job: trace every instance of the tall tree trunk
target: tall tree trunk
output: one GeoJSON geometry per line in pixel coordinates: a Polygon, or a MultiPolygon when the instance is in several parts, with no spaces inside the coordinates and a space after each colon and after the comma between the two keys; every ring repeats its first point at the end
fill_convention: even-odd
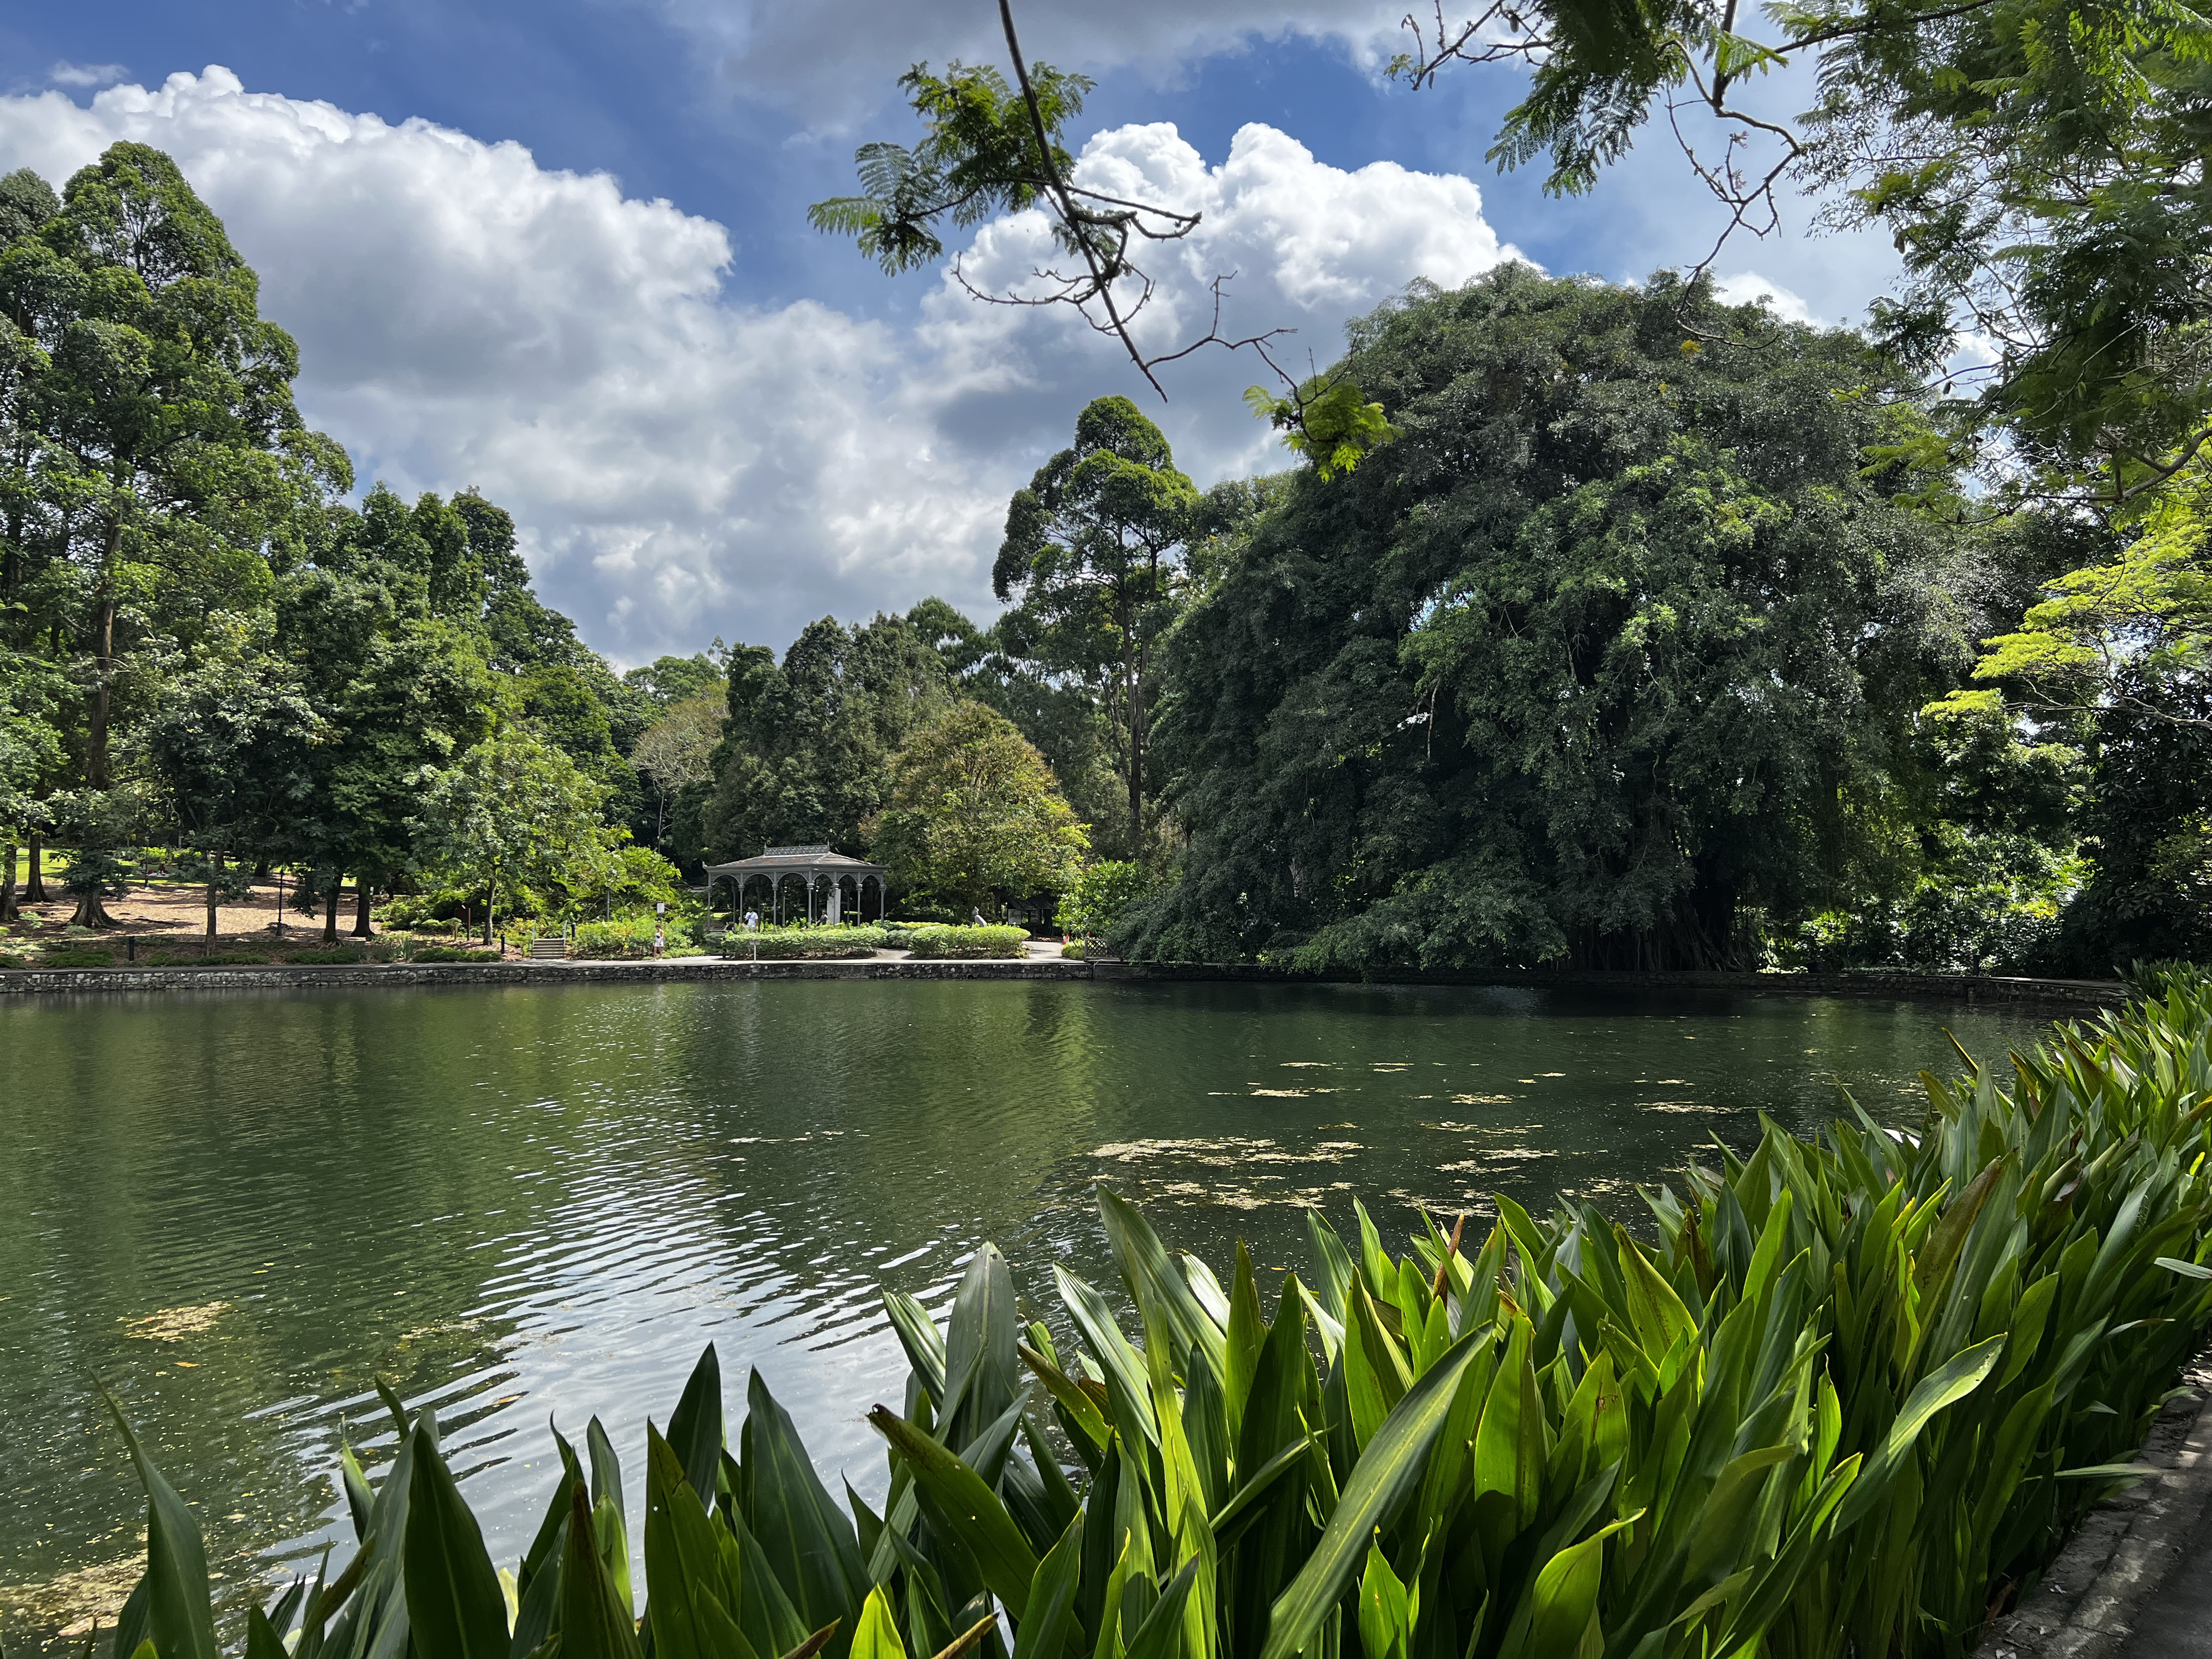
{"type": "Polygon", "coordinates": [[[483,940],[483,945],[489,946],[492,943],[493,914],[495,905],[497,883],[495,879],[488,894],[483,940]]]}
{"type": "Polygon", "coordinates": [[[18,848],[13,830],[7,832],[4,856],[4,873],[0,875],[0,924],[13,923],[20,919],[16,890],[18,848]]]}
{"type": "Polygon", "coordinates": [[[115,928],[122,926],[105,908],[103,897],[97,892],[89,892],[81,897],[70,921],[70,925],[90,929],[115,928]]]}
{"type": "MultiPolygon", "coordinates": [[[[1127,791],[1132,859],[1141,857],[1143,847],[1142,804],[1142,741],[1143,726],[1140,700],[1140,683],[1133,651],[1125,646],[1124,665],[1125,701],[1129,726],[1127,791]]],[[[1131,639],[1131,630],[1124,629],[1125,643],[1131,639]]]]}
{"type": "Polygon", "coordinates": [[[28,871],[21,902],[28,903],[41,903],[49,902],[49,896],[43,880],[43,847],[41,836],[33,830],[27,838],[28,871]]]}
{"type": "Polygon", "coordinates": [[[110,524],[95,600],[93,632],[94,676],[89,696],[86,770],[88,787],[104,791],[109,785],[110,735],[110,702],[116,605],[113,582],[122,534],[122,519],[119,509],[110,524]]]}
{"type": "Polygon", "coordinates": [[[325,913],[322,939],[325,946],[334,946],[337,939],[337,922],[343,874],[342,869],[334,868],[331,872],[331,880],[325,902],[325,913]]]}
{"type": "Polygon", "coordinates": [[[372,915],[371,912],[374,884],[368,872],[362,872],[356,875],[356,894],[357,899],[356,920],[351,932],[353,937],[364,939],[373,937],[372,915]]]}

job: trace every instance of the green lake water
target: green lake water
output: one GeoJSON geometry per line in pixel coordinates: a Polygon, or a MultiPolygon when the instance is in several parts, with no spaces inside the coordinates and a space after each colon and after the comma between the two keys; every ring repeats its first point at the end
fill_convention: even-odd
{"type": "Polygon", "coordinates": [[[1421,1203],[1449,1214],[1501,1189],[1535,1208],[1567,1188],[1637,1225],[1636,1183],[1666,1180],[1714,1136],[1747,1146],[1761,1109],[1803,1131],[1835,1114],[1839,1082],[1886,1121],[1917,1113],[1916,1072],[1956,1063],[1942,1028],[1984,1059],[2040,1036],[2042,1016],[1955,1006],[1690,994],[1069,982],[815,981],[15,999],[0,1002],[0,1635],[41,1635],[118,1603],[135,1577],[144,1504],[93,1381],[112,1388],[171,1481],[193,1504],[232,1595],[350,1534],[332,1478],[341,1431],[374,1467],[391,1444],[374,1382],[438,1407],[452,1458],[503,1563],[526,1543],[551,1480],[549,1414],[574,1438],[599,1413],[635,1479],[646,1416],[664,1422],[702,1346],[717,1342],[734,1423],[747,1368],[757,1365],[824,1467],[878,1494],[884,1459],[860,1417],[872,1402],[900,1400],[905,1369],[875,1301],[884,1281],[940,1304],[978,1241],[996,1239],[1047,1316],[1053,1261],[1104,1286],[1113,1275],[1091,1195],[1101,1178],[1142,1202],[1168,1242],[1224,1266],[1239,1235],[1264,1268],[1305,1267],[1302,1204],[1317,1203],[1348,1233],[1355,1192],[1398,1234],[1421,1203]]]}

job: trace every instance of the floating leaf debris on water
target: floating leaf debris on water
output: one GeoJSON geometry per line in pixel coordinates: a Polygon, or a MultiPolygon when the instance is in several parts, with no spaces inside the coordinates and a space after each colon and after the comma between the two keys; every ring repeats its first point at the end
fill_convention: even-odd
{"type": "Polygon", "coordinates": [[[199,1304],[185,1305],[162,1310],[128,1323],[125,1334],[136,1340],[174,1340],[209,1330],[232,1305],[222,1300],[199,1304]]]}

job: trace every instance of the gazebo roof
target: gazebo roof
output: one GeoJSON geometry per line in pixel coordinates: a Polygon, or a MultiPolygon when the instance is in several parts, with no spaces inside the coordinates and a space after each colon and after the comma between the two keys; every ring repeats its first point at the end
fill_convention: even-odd
{"type": "Polygon", "coordinates": [[[767,848],[761,856],[705,866],[709,877],[762,873],[821,872],[835,873],[886,874],[885,867],[837,854],[827,844],[767,848]]]}

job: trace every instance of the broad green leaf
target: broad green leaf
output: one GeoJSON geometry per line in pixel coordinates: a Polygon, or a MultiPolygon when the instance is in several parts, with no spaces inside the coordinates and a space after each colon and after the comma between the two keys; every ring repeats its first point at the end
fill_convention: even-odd
{"type": "Polygon", "coordinates": [[[205,1556],[200,1531],[188,1508],[146,1455],[113,1395],[100,1390],[122,1433],[149,1499],[147,1559],[144,1578],[148,1636],[164,1659],[218,1659],[205,1556]]]}
{"type": "Polygon", "coordinates": [[[1201,1565],[1195,1558],[1182,1565],[1127,1643],[1124,1659],[1172,1659],[1182,1644],[1184,1611],[1201,1565]]]}
{"type": "Polygon", "coordinates": [[[1097,1404],[1073,1380],[1038,1351],[1024,1343],[1018,1350],[1023,1360],[1094,1444],[1103,1448],[1112,1431],[1097,1404]]]}
{"type": "Polygon", "coordinates": [[[1437,1434],[1443,1425],[1462,1377],[1482,1343],[1480,1334],[1462,1337],[1404,1396],[1354,1467],[1318,1544],[1290,1585],[1274,1602],[1261,1659],[1286,1659],[1307,1648],[1328,1613],[1345,1595],[1376,1532],[1389,1524],[1401,1502],[1415,1489],[1437,1434]]]}
{"type": "Polygon", "coordinates": [[[943,1336],[920,1301],[909,1294],[884,1286],[880,1295],[885,1311],[908,1358],[910,1368],[928,1394],[934,1408],[942,1412],[946,1383],[945,1352],[943,1336]]]}
{"type": "Polygon", "coordinates": [[[1672,1285],[1661,1275],[1623,1228],[1614,1227],[1614,1240],[1626,1297],[1626,1310],[1640,1346],[1656,1361],[1686,1337],[1694,1339],[1698,1325],[1672,1285]]]}
{"type": "Polygon", "coordinates": [[[1231,1445],[1235,1444],[1240,1436],[1244,1407],[1267,1334],[1248,1248],[1239,1240],[1230,1291],[1231,1312],[1225,1339],[1225,1365],[1223,1380],[1231,1445]]]}
{"type": "Polygon", "coordinates": [[[644,1553],[653,1659],[758,1659],[757,1650],[739,1631],[729,1604],[738,1589],[726,1576],[721,1537],[685,1479],[675,1452],[648,1423],[646,1477],[647,1507],[644,1553]]]}
{"type": "Polygon", "coordinates": [[[571,1485],[571,1513],[561,1564],[560,1625],[561,1659],[641,1659],[637,1633],[629,1616],[617,1605],[613,1589],[597,1550],[587,1489],[581,1482],[571,1485]]]}
{"type": "Polygon", "coordinates": [[[247,1620],[247,1635],[245,1659],[290,1659],[282,1638],[266,1614],[258,1606],[249,1606],[247,1620]]]}
{"type": "Polygon", "coordinates": [[[879,1405],[869,1413],[869,1422],[883,1435],[939,1505],[962,1545],[973,1555],[987,1586],[1006,1605],[1009,1613],[1018,1622],[1038,1564],[1036,1555],[999,1498],[973,1470],[954,1453],[879,1405]]]}
{"type": "Polygon", "coordinates": [[[712,1506],[725,1439],[724,1413],[718,1357],[714,1344],[708,1343],[691,1373],[668,1424],[667,1440],[683,1465],[685,1477],[705,1505],[712,1506]]]}
{"type": "Polygon", "coordinates": [[[1838,1511],[1838,1530],[1848,1529],[1881,1499],[1896,1471],[1930,1419],[1978,1388],[1997,1362],[2008,1338],[2001,1334],[1957,1354],[1917,1385],[1893,1424],[1881,1446],[1868,1459],[1838,1511]]]}
{"type": "Polygon", "coordinates": [[[1091,1356],[1105,1376],[1109,1395],[1116,1411],[1129,1413],[1129,1422],[1117,1425],[1156,1446],[1159,1434],[1152,1408],[1150,1378],[1146,1362],[1120,1330],[1107,1304],[1097,1291],[1055,1264],[1054,1277],[1061,1298],[1091,1356]]]}
{"type": "Polygon", "coordinates": [[[1255,1512],[1254,1507],[1286,1473],[1304,1464],[1309,1450],[1321,1442],[1319,1433],[1292,1441],[1246,1480],[1224,1505],[1210,1518],[1210,1525],[1224,1548],[1244,1517],[1255,1512]]]}
{"type": "Polygon", "coordinates": [[[964,1444],[1003,1413],[1021,1384],[1017,1349],[1020,1334],[1010,1271],[1001,1251],[987,1243],[973,1253],[958,1288],[945,1327],[945,1385],[939,1416],[939,1437],[951,1444],[964,1444]]]}
{"type": "Polygon", "coordinates": [[[1601,1584],[1603,1548],[1607,1539],[1640,1519],[1642,1510],[1609,1523],[1588,1538],[1559,1552],[1542,1566],[1528,1595],[1527,1623],[1517,1645],[1510,1635],[1500,1653],[1512,1659],[1569,1659],[1578,1652],[1591,1620],[1601,1584]]]}
{"type": "Polygon", "coordinates": [[[1312,1291],[1321,1310],[1328,1315],[1332,1322],[1340,1330],[1347,1316],[1346,1297],[1355,1270],[1349,1251],[1317,1209],[1309,1208],[1305,1213],[1309,1238],[1315,1257],[1316,1272],[1312,1291]]]}
{"type": "Polygon", "coordinates": [[[1140,1307],[1160,1319],[1170,1334],[1177,1353],[1194,1346],[1204,1352],[1218,1377],[1226,1368],[1224,1331],[1206,1311],[1148,1223],[1137,1210],[1102,1182],[1097,1188],[1098,1206],[1108,1237],[1132,1294],[1140,1307]]]}
{"type": "Polygon", "coordinates": [[[1357,1629],[1367,1659],[1404,1659],[1410,1642],[1407,1589],[1392,1569],[1377,1545],[1370,1542],[1362,1577],[1358,1606],[1357,1629]]]}
{"type": "Polygon", "coordinates": [[[1082,1564],[1085,1517],[1079,1511],[1039,1564],[1026,1597],[1024,1615],[1018,1631],[1012,1659],[1059,1659],[1071,1637],[1079,1638],[1081,1632],[1073,1615],[1082,1564]]]}
{"type": "Polygon", "coordinates": [[[504,1596],[477,1523],[422,1423],[416,1423],[410,1491],[404,1545],[405,1595],[415,1649],[422,1659],[507,1659],[509,1638],[504,1596]]]}
{"type": "Polygon", "coordinates": [[[901,1637],[886,1591],[881,1585],[870,1590],[854,1633],[850,1651],[854,1659],[908,1659],[907,1650],[901,1637]]]}
{"type": "Polygon", "coordinates": [[[626,1510],[620,1463],[605,1428],[596,1415],[587,1423],[586,1443],[591,1470],[590,1496],[595,1507],[600,1503],[611,1501],[617,1513],[623,1516],[626,1525],[626,1510]]]}
{"type": "MultiPolygon", "coordinates": [[[[741,1432],[750,1505],[747,1520],[775,1577],[787,1593],[807,1628],[853,1628],[869,1584],[852,1522],[823,1486],[787,1413],[775,1399],[757,1366],[748,1379],[748,1415],[741,1432]]],[[[832,1641],[832,1654],[842,1653],[842,1644],[832,1641]]]]}

